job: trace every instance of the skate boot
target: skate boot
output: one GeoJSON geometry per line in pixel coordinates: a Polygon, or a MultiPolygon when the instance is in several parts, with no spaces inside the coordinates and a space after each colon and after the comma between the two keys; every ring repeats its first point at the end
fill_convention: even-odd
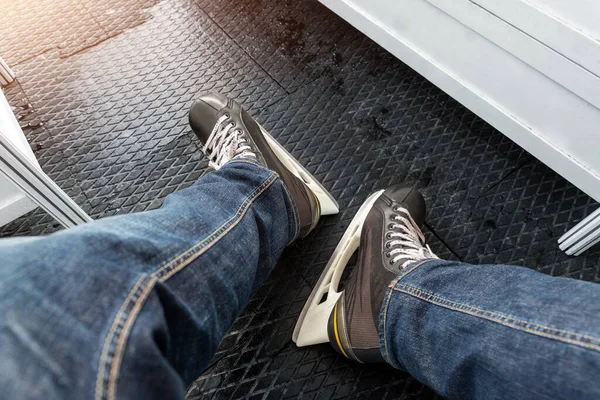
{"type": "Polygon", "coordinates": [[[363,204],[345,232],[309,298],[294,329],[293,340],[299,346],[330,342],[334,349],[346,357],[361,362],[383,362],[379,347],[378,329],[380,312],[386,291],[392,281],[406,266],[419,259],[438,258],[425,243],[424,237],[420,229],[425,218],[425,202],[418,190],[408,187],[394,186],[372,194],[363,204]],[[358,262],[344,290],[340,292],[338,288],[342,274],[349,260],[358,247],[358,262]]]}
{"type": "Polygon", "coordinates": [[[291,194],[298,208],[301,228],[300,237],[306,236],[316,225],[321,215],[335,214],[339,212],[338,204],[316,179],[245,111],[237,102],[219,94],[209,93],[200,96],[192,105],[189,114],[189,121],[193,130],[204,145],[203,149],[209,160],[209,165],[216,170],[233,158],[242,157],[254,159],[277,173],[291,194]]]}

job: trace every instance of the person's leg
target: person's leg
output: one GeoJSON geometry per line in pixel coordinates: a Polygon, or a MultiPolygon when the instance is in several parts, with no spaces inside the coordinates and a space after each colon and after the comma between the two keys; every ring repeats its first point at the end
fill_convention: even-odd
{"type": "Polygon", "coordinates": [[[169,195],[159,210],[104,219],[41,238],[23,238],[0,241],[0,386],[5,398],[146,399],[183,398],[185,388],[207,365],[224,334],[247,302],[253,290],[262,283],[277,261],[284,247],[297,237],[307,235],[316,225],[321,215],[338,213],[338,207],[331,195],[236,102],[218,94],[206,94],[199,97],[190,110],[190,122],[216,172],[209,173],[188,189],[169,195]]]}
{"type": "Polygon", "coordinates": [[[103,219],[45,237],[0,240],[0,386],[3,398],[26,399],[183,398],[185,388],[206,366],[224,334],[245,305],[254,289],[263,282],[277,261],[284,247],[298,235],[300,228],[294,202],[276,174],[253,160],[240,159],[231,161],[219,171],[209,173],[189,188],[167,196],[162,209],[103,219]]]}
{"type": "Polygon", "coordinates": [[[328,342],[343,356],[363,363],[385,362],[407,371],[445,397],[460,399],[600,398],[600,386],[593,382],[600,373],[600,285],[544,275],[522,267],[493,265],[476,266],[457,262],[439,260],[427,245],[420,229],[425,220],[425,200],[414,187],[393,186],[374,193],[366,199],[343,236],[304,307],[294,331],[293,340],[300,346],[328,342]],[[344,289],[340,290],[340,280],[348,260],[357,248],[358,254],[356,266],[344,289]]]}
{"type": "Polygon", "coordinates": [[[416,262],[406,268],[392,284],[383,302],[380,325],[380,342],[383,356],[393,366],[405,370],[446,398],[455,399],[483,398],[489,399],[600,399],[600,386],[597,381],[600,370],[600,286],[593,283],[544,275],[523,267],[496,265],[472,265],[453,261],[431,260],[416,262]]]}

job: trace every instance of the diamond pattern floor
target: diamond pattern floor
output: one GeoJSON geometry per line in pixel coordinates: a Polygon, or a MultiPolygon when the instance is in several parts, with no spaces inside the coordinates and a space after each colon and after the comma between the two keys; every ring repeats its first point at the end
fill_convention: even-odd
{"type": "MultiPolygon", "coordinates": [[[[350,363],[325,346],[299,350],[291,341],[291,332],[307,296],[354,213],[370,192],[397,182],[416,183],[424,193],[429,209],[425,231],[432,248],[441,256],[476,263],[514,263],[555,275],[600,282],[599,248],[571,259],[558,250],[555,240],[571,226],[597,207],[596,203],[494,129],[314,0],[303,2],[264,0],[163,0],[157,3],[147,0],[124,2],[82,2],[63,0],[78,5],[67,12],[58,7],[56,24],[69,24],[78,9],[93,20],[80,19],[83,31],[74,26],[67,38],[39,40],[36,32],[22,48],[14,45],[19,32],[0,38],[0,51],[15,69],[19,80],[4,89],[44,170],[94,218],[157,208],[166,195],[195,181],[208,165],[187,125],[186,112],[195,94],[209,89],[225,93],[241,101],[279,141],[311,170],[339,200],[342,211],[337,217],[324,218],[309,237],[292,245],[265,286],[259,290],[222,343],[211,365],[189,389],[187,399],[267,399],[290,398],[317,399],[362,398],[384,399],[435,398],[435,394],[408,375],[384,366],[366,367],[350,363]]],[[[0,229],[0,236],[44,234],[60,228],[39,209],[0,229]]],[[[21,8],[20,19],[34,18],[21,8]]],[[[51,29],[41,24],[35,32],[51,29]]]]}

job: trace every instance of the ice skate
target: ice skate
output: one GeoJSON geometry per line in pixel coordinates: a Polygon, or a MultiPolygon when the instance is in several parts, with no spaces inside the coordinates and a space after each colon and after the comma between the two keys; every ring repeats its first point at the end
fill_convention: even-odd
{"type": "Polygon", "coordinates": [[[294,199],[298,208],[301,226],[300,237],[306,236],[316,225],[321,215],[337,214],[339,210],[338,204],[328,192],[317,180],[235,101],[219,94],[210,93],[200,96],[193,104],[189,113],[189,121],[192,128],[204,145],[204,151],[210,160],[208,165],[217,170],[229,160],[238,157],[252,158],[278,173],[294,199]]]}
{"type": "Polygon", "coordinates": [[[426,244],[421,229],[425,215],[425,202],[418,190],[408,187],[394,186],[384,190],[380,190],[367,198],[348,227],[311,294],[294,329],[293,340],[299,346],[330,342],[334,349],[346,357],[361,362],[383,362],[379,347],[378,327],[380,311],[385,293],[392,280],[408,265],[420,259],[437,258],[426,244]],[[340,279],[349,260],[358,247],[358,263],[345,289],[339,292],[340,279]]]}

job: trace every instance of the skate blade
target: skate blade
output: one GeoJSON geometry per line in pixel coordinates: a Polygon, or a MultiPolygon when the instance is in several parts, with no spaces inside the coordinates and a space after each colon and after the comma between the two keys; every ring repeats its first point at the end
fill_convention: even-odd
{"type": "Polygon", "coordinates": [[[328,320],[335,305],[342,293],[338,291],[340,279],[349,260],[359,245],[362,227],[366,218],[374,203],[385,190],[381,190],[368,197],[356,214],[333,253],[330,259],[306,303],[295,326],[292,339],[300,347],[329,342],[327,327],[328,320]]]}
{"type": "Polygon", "coordinates": [[[319,202],[321,211],[321,215],[328,215],[337,214],[339,211],[339,207],[337,202],[325,188],[281,145],[261,126],[259,126],[269,145],[282,163],[296,176],[300,179],[313,191],[319,202]]]}

